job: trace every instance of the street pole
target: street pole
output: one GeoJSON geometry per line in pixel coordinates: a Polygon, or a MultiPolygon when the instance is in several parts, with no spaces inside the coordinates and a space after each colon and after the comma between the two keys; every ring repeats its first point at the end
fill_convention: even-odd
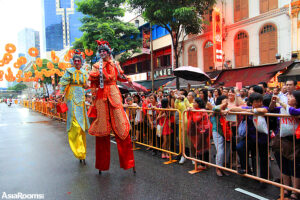
{"type": "Polygon", "coordinates": [[[151,73],[152,89],[152,93],[154,93],[154,74],[153,59],[153,47],[152,32],[152,25],[150,22],[150,43],[151,49],[150,54],[151,52],[150,56],[151,54],[151,63],[150,61],[151,69],[151,73]]]}

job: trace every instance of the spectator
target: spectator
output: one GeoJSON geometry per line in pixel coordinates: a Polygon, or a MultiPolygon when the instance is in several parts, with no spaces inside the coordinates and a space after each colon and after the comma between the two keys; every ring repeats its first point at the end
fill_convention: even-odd
{"type": "Polygon", "coordinates": [[[220,89],[214,89],[213,96],[213,98],[211,102],[210,103],[214,106],[218,97],[221,96],[221,92],[220,89]]]}
{"type": "Polygon", "coordinates": [[[273,90],[273,95],[278,96],[280,93],[280,89],[277,87],[276,86],[273,90]]]}
{"type": "MultiPolygon", "coordinates": [[[[247,119],[247,146],[246,144],[246,140],[245,138],[240,141],[237,146],[237,151],[240,159],[241,167],[238,172],[242,174],[246,173],[246,162],[246,158],[248,160],[249,156],[249,152],[251,152],[253,170],[255,175],[257,166],[256,165],[255,159],[259,159],[260,169],[260,177],[267,179],[268,171],[268,145],[267,143],[268,139],[268,135],[265,133],[257,131],[254,125],[253,120],[253,116],[248,114],[247,119]],[[259,152],[258,151],[259,158],[256,158],[256,146],[259,152]],[[256,139],[258,142],[257,147],[256,144],[256,139]],[[249,147],[246,152],[246,146],[249,147]],[[247,156],[246,154],[247,151],[247,156]]],[[[230,111],[237,112],[243,112],[256,113],[254,114],[261,113],[265,113],[269,111],[263,106],[263,96],[260,94],[255,92],[250,95],[250,102],[252,106],[248,106],[240,108],[238,107],[230,109],[230,111]]],[[[265,183],[260,186],[265,187],[265,183]]]]}
{"type": "Polygon", "coordinates": [[[280,101],[286,104],[288,104],[288,98],[292,97],[292,94],[295,89],[296,85],[297,85],[297,81],[289,80],[288,81],[287,79],[286,84],[287,93],[286,93],[282,95],[280,95],[280,101]]]}
{"type": "Polygon", "coordinates": [[[257,85],[260,86],[263,90],[263,94],[262,92],[263,96],[267,91],[267,89],[268,87],[266,82],[261,82],[257,85]]]}
{"type": "MultiPolygon", "coordinates": [[[[170,112],[171,111],[160,111],[158,116],[157,119],[159,125],[163,127],[162,130],[163,141],[162,148],[166,150],[170,150],[170,146],[169,135],[173,133],[173,130],[171,126],[172,117],[173,117],[170,112]]],[[[161,102],[161,107],[165,109],[169,109],[169,103],[167,98],[163,98],[161,102]]],[[[163,152],[162,154],[162,158],[169,158],[169,156],[168,154],[163,152]]]]}
{"type": "MultiPolygon", "coordinates": [[[[295,188],[300,189],[300,137],[294,136],[296,135],[295,131],[296,127],[295,127],[290,134],[286,134],[284,137],[282,133],[276,135],[272,142],[272,148],[275,153],[276,160],[279,167],[283,166],[282,167],[281,172],[282,170],[283,184],[290,186],[294,185],[292,186],[295,188]]],[[[284,114],[288,113],[293,116],[297,116],[300,115],[300,91],[293,91],[292,95],[288,98],[288,105],[280,101],[281,107],[275,107],[277,98],[273,96],[270,106],[270,111],[277,113],[285,112],[284,114]]],[[[292,199],[300,199],[300,195],[295,193],[291,194],[289,191],[284,191],[284,197],[292,199]]],[[[284,121],[291,121],[293,126],[297,126],[299,122],[295,121],[291,116],[286,119],[279,122],[284,123],[284,121]]]]}

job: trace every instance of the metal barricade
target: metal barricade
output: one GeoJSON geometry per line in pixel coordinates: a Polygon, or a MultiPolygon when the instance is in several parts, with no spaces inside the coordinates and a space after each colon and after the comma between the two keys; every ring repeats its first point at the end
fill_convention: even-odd
{"type": "Polygon", "coordinates": [[[133,149],[136,149],[136,144],[144,146],[155,151],[162,151],[162,158],[170,159],[166,162],[163,164],[169,164],[177,161],[172,159],[172,155],[177,156],[181,154],[181,122],[181,114],[179,110],[175,109],[169,109],[147,108],[132,107],[124,108],[126,112],[131,125],[131,130],[130,132],[133,144],[133,149]],[[176,114],[178,117],[174,118],[176,114]],[[178,123],[175,122],[177,118],[178,123]]]}
{"type": "Polygon", "coordinates": [[[183,154],[186,158],[195,162],[194,169],[190,173],[196,173],[206,169],[207,165],[225,171],[238,174],[261,182],[279,187],[282,200],[284,196],[284,189],[300,193],[300,189],[286,184],[288,182],[287,178],[284,174],[290,173],[290,183],[297,183],[299,188],[300,172],[300,158],[296,156],[296,152],[300,152],[300,138],[297,139],[295,133],[297,128],[294,122],[297,122],[296,118],[289,115],[267,113],[263,115],[258,115],[246,112],[232,112],[224,114],[206,110],[195,110],[189,111],[187,110],[183,112],[183,154]],[[292,124],[294,132],[291,132],[291,136],[285,137],[279,137],[284,124],[292,124]],[[275,182],[276,168],[281,172],[279,174],[280,182],[275,182]],[[210,141],[213,137],[213,142],[210,141]]]}

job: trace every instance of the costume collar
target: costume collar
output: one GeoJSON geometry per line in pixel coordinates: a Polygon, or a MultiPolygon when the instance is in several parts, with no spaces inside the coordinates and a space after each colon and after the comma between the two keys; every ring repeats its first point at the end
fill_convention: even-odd
{"type": "MultiPolygon", "coordinates": [[[[65,69],[70,73],[73,74],[77,69],[74,67],[69,68],[65,69]]],[[[84,74],[86,74],[86,71],[81,67],[80,71],[84,74]]]]}

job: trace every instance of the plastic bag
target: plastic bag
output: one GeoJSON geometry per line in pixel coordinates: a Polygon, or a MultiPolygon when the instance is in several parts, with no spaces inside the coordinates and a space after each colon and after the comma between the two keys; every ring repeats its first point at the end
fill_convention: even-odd
{"type": "Polygon", "coordinates": [[[265,117],[261,116],[253,116],[253,121],[254,125],[258,132],[259,132],[263,133],[268,134],[268,127],[266,122],[265,117]]]}

